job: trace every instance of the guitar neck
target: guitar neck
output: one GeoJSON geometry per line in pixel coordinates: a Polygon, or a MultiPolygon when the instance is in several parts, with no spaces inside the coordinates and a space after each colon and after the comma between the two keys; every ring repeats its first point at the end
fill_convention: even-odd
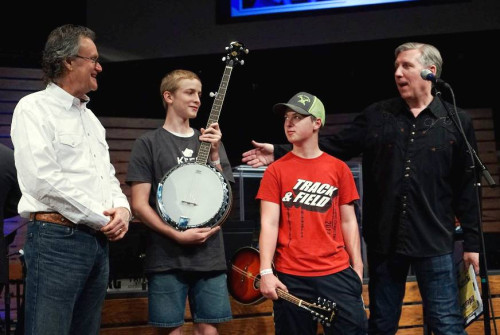
{"type": "MultiPolygon", "coordinates": [[[[229,64],[230,65],[226,65],[220,85],[218,90],[215,96],[214,102],[209,116],[206,128],[207,128],[213,123],[218,122],[222,108],[222,104],[223,104],[233,67],[229,64]]],[[[206,164],[210,152],[211,144],[207,142],[202,142],[196,159],[196,163],[201,164],[206,164]]]]}
{"type": "MultiPolygon", "coordinates": [[[[260,291],[261,275],[254,275],[259,272],[260,265],[259,250],[251,247],[245,247],[236,252],[231,261],[231,266],[230,279],[228,282],[231,293],[239,302],[246,303],[250,301],[255,302],[261,300],[263,297],[260,291]]],[[[280,288],[276,288],[277,296],[310,312],[314,319],[327,326],[331,324],[336,316],[337,308],[335,303],[324,298],[318,297],[316,302],[308,302],[301,299],[280,288]]]]}
{"type": "Polygon", "coordinates": [[[311,303],[308,302],[298,298],[287,292],[279,288],[276,289],[276,290],[279,297],[292,303],[298,306],[303,307],[303,306],[307,307],[311,306],[311,303]]]}

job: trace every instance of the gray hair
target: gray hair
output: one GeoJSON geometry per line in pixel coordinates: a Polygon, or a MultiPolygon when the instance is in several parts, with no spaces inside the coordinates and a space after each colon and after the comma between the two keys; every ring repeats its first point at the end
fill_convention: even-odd
{"type": "Polygon", "coordinates": [[[43,79],[46,84],[52,82],[64,75],[65,70],[64,63],[66,59],[77,55],[80,47],[80,38],[88,38],[94,41],[96,37],[94,31],[86,27],[72,24],[67,24],[53,29],[47,39],[43,53],[42,60],[43,79]]]}
{"type": "Polygon", "coordinates": [[[441,76],[443,61],[440,53],[438,49],[432,45],[423,43],[413,42],[409,42],[402,44],[395,49],[395,56],[397,57],[401,52],[411,50],[418,50],[422,53],[419,60],[422,65],[426,67],[428,66],[435,65],[436,67],[436,77],[438,78],[441,76]]]}

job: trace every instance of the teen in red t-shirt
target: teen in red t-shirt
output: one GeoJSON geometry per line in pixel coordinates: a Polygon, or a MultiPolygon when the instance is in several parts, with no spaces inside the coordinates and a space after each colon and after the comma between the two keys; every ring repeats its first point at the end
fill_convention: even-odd
{"type": "Polygon", "coordinates": [[[353,203],[359,198],[351,171],[344,162],[321,151],[318,145],[318,133],[325,121],[324,106],[318,98],[308,93],[301,92],[292,97],[287,104],[276,104],[273,109],[284,116],[284,129],[288,140],[293,146],[292,151],[269,166],[265,172],[256,198],[261,200],[261,228],[259,242],[261,274],[260,289],[264,296],[274,300],[274,317],[276,334],[317,334],[317,323],[307,311],[284,300],[279,300],[276,290],[281,289],[307,301],[314,302],[319,297],[336,303],[338,308],[337,315],[331,325],[324,327],[325,334],[366,334],[366,315],[362,298],[362,275],[363,269],[358,226],[353,203]],[[274,265],[276,275],[271,271],[274,265]]]}

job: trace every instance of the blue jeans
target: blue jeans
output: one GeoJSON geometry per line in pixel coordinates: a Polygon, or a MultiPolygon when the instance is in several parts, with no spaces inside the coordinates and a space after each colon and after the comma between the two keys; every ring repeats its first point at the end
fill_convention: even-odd
{"type": "Polygon", "coordinates": [[[458,288],[455,265],[453,259],[453,254],[423,258],[417,258],[398,255],[387,256],[368,252],[370,310],[369,327],[369,334],[396,334],[398,327],[406,285],[407,276],[411,264],[416,276],[426,316],[425,322],[430,330],[437,335],[455,335],[466,334],[464,330],[464,319],[461,313],[458,297],[458,288]]]}
{"type": "Polygon", "coordinates": [[[102,305],[106,296],[109,274],[108,241],[102,233],[93,234],[68,227],[41,221],[30,221],[28,225],[25,247],[24,247],[26,266],[25,325],[25,335],[34,335],[99,334],[102,305]]]}
{"type": "Polygon", "coordinates": [[[184,318],[186,299],[189,299],[190,310],[195,323],[203,323],[214,324],[232,320],[232,315],[227,286],[227,277],[226,273],[216,272],[212,273],[202,272],[187,272],[165,273],[156,273],[148,275],[148,292],[149,324],[158,327],[165,327],[172,328],[181,326],[184,322],[184,318]]]}

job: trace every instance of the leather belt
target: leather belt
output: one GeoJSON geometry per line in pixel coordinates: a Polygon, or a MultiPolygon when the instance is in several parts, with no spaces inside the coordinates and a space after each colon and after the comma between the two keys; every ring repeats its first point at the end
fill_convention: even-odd
{"type": "Polygon", "coordinates": [[[42,221],[56,224],[87,232],[94,235],[100,232],[84,224],[76,224],[72,222],[66,218],[62,215],[56,212],[38,212],[30,214],[30,220],[42,221]]]}

